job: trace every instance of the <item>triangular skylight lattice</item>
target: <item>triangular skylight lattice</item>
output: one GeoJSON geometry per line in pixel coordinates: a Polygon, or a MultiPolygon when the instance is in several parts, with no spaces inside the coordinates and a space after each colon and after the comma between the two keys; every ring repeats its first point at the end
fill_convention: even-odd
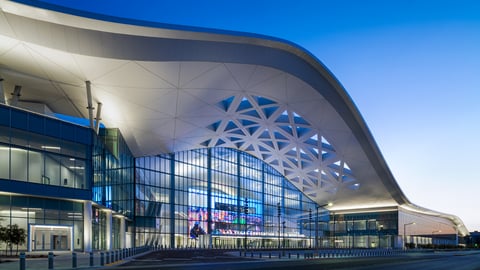
{"type": "Polygon", "coordinates": [[[288,109],[287,105],[283,105],[268,98],[257,96],[243,96],[239,95],[227,98],[217,103],[218,108],[225,112],[225,118],[211,124],[208,128],[222,138],[205,140],[201,145],[212,147],[221,145],[235,147],[262,159],[277,170],[282,173],[300,189],[306,191],[309,196],[316,198],[320,196],[318,192],[336,193],[344,184],[346,188],[354,190],[360,188],[348,164],[339,158],[335,149],[328,139],[326,138],[305,119],[299,114],[288,109]]]}

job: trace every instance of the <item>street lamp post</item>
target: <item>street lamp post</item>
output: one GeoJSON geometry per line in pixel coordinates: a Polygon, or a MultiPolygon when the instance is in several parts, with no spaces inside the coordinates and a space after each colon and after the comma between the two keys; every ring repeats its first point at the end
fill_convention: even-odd
{"type": "Polygon", "coordinates": [[[335,213],[332,213],[333,219],[333,241],[334,239],[333,244],[333,248],[335,249],[337,244],[336,243],[336,224],[335,213]]]}
{"type": "Polygon", "coordinates": [[[244,238],[245,236],[244,243],[244,248],[246,251],[247,247],[247,242],[248,224],[248,211],[249,213],[248,206],[248,198],[245,198],[244,205],[245,223],[245,232],[244,238]]]}
{"type": "Polygon", "coordinates": [[[315,228],[315,241],[314,246],[317,251],[318,248],[318,231],[319,213],[319,208],[323,208],[327,206],[331,206],[334,204],[330,202],[330,203],[325,204],[321,205],[317,205],[316,207],[316,211],[315,228]]]}
{"type": "Polygon", "coordinates": [[[377,236],[378,240],[377,238],[378,243],[377,244],[377,248],[380,248],[381,240],[380,242],[382,235],[383,237],[383,232],[382,234],[383,229],[383,225],[379,225],[378,228],[377,232],[377,236]]]}
{"type": "Polygon", "coordinates": [[[406,249],[407,240],[406,227],[410,225],[414,225],[417,223],[413,222],[409,222],[411,223],[405,223],[404,226],[404,245],[406,249]]]}
{"type": "Polygon", "coordinates": [[[283,237],[282,241],[283,251],[283,255],[285,252],[286,245],[285,240],[285,230],[286,226],[285,223],[287,222],[283,221],[282,224],[282,229],[283,229],[282,233],[283,237]]]}
{"type": "Polygon", "coordinates": [[[277,205],[278,222],[278,248],[279,250],[281,246],[280,237],[280,232],[281,234],[280,227],[280,223],[281,209],[280,202],[278,202],[277,205]]]}
{"type": "Polygon", "coordinates": [[[355,220],[352,216],[352,247],[354,250],[355,246],[355,220]]]}
{"type": "Polygon", "coordinates": [[[319,210],[319,206],[317,206],[316,209],[315,226],[315,238],[314,247],[316,251],[318,248],[318,222],[319,210]]]}
{"type": "Polygon", "coordinates": [[[309,247],[312,248],[311,241],[312,243],[312,210],[310,207],[309,212],[309,247]]]}

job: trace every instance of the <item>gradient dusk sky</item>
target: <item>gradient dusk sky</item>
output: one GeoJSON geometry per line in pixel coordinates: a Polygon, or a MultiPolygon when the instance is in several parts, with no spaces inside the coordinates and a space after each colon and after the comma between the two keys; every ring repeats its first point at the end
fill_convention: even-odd
{"type": "Polygon", "coordinates": [[[479,168],[480,132],[480,1],[442,0],[327,1],[323,0],[253,0],[231,1],[223,0],[183,1],[111,0],[105,1],[93,0],[44,0],[51,3],[102,14],[148,21],[240,31],[272,36],[293,42],[308,50],[327,66],[343,85],[354,101],[369,127],[399,185],[410,200],[415,204],[438,211],[459,216],[470,231],[480,230],[479,202],[480,198],[480,180],[476,173],[479,168]]]}

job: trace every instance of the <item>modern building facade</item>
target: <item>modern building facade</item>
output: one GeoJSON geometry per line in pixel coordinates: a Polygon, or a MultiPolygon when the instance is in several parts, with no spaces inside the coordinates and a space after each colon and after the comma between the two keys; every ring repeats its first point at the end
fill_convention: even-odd
{"type": "Polygon", "coordinates": [[[458,245],[458,236],[465,236],[468,232],[458,217],[422,208],[410,202],[398,186],[359,112],[339,82],[317,59],[303,49],[289,42],[259,35],[149,23],[101,16],[28,1],[0,1],[0,162],[0,226],[17,225],[28,231],[25,250],[107,250],[134,246],[153,245],[171,248],[189,247],[206,248],[400,248],[407,246],[458,245]]]}

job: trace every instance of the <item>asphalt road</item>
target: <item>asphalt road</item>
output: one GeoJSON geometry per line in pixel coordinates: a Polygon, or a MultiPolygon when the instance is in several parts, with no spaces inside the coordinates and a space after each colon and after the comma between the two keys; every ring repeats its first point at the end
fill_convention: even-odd
{"type": "Polygon", "coordinates": [[[216,269],[227,270],[262,269],[262,270],[285,269],[291,270],[300,269],[310,270],[311,269],[319,270],[340,269],[372,270],[379,269],[400,270],[417,269],[428,270],[432,269],[439,270],[480,270],[480,252],[470,252],[453,252],[408,254],[399,256],[387,257],[350,258],[330,259],[302,259],[298,260],[278,259],[251,259],[239,257],[230,257],[226,256],[212,257],[204,257],[188,259],[142,259],[134,260],[120,266],[111,266],[107,269],[143,269],[206,270],[216,269]]]}

